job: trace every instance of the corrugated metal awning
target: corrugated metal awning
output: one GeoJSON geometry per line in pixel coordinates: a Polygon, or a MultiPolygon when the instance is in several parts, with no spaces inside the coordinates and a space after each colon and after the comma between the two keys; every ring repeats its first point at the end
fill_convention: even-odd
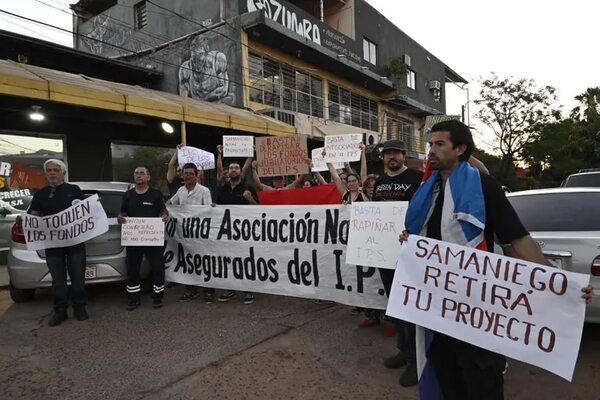
{"type": "Polygon", "coordinates": [[[0,95],[15,96],[50,101],[77,106],[144,115],[172,120],[231,129],[267,135],[289,135],[298,133],[296,128],[268,117],[255,114],[249,111],[218,103],[214,103],[188,98],[185,106],[183,97],[169,93],[136,86],[107,81],[80,75],[18,63],[8,60],[0,60],[0,95]]]}

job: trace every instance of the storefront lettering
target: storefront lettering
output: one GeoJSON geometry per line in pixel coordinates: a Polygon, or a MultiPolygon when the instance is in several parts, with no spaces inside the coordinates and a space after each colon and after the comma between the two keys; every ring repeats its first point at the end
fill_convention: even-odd
{"type": "Polygon", "coordinates": [[[247,0],[247,4],[248,12],[262,10],[268,18],[284,26],[288,29],[294,31],[308,40],[310,40],[321,46],[320,30],[318,25],[305,18],[299,19],[295,12],[288,9],[277,0],[247,0]]]}

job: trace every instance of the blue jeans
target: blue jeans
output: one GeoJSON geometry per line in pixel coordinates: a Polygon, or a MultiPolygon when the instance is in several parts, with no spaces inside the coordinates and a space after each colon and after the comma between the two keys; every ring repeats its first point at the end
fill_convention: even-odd
{"type": "Polygon", "coordinates": [[[86,302],[85,289],[85,274],[86,258],[85,245],[82,243],[74,246],[46,249],[46,262],[52,278],[52,287],[54,310],[59,313],[66,312],[70,299],[74,306],[85,306],[86,302]],[[67,284],[67,271],[71,281],[70,287],[67,284]]]}

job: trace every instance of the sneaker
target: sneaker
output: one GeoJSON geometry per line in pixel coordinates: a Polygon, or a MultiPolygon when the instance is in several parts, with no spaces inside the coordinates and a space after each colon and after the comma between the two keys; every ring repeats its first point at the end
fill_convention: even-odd
{"type": "Polygon", "coordinates": [[[248,305],[254,303],[254,294],[252,293],[247,293],[244,298],[243,303],[248,305]]]}
{"type": "Polygon", "coordinates": [[[163,303],[161,298],[154,298],[153,301],[152,307],[156,309],[163,307],[163,303]]]}
{"type": "Polygon", "coordinates": [[[186,302],[190,301],[198,296],[198,291],[186,291],[179,299],[180,302],[186,302]]]}
{"type": "Polygon", "coordinates": [[[140,302],[139,300],[130,300],[127,305],[126,308],[126,310],[130,311],[134,310],[139,307],[141,303],[140,302]]]}
{"type": "Polygon", "coordinates": [[[231,299],[236,295],[236,292],[231,290],[228,290],[225,294],[221,295],[218,299],[218,302],[227,302],[231,299]]]}
{"type": "Polygon", "coordinates": [[[414,386],[418,384],[418,378],[416,364],[409,364],[403,372],[400,377],[399,382],[401,386],[406,387],[410,387],[414,386]]]}
{"type": "Polygon", "coordinates": [[[366,328],[376,326],[380,324],[380,320],[375,318],[371,319],[372,318],[366,318],[358,324],[358,327],[362,328],[366,328]]]}
{"type": "Polygon", "coordinates": [[[208,292],[204,294],[204,301],[206,304],[210,304],[213,303],[214,299],[214,293],[210,292],[208,292]]]}
{"type": "Polygon", "coordinates": [[[68,319],[68,315],[67,315],[66,311],[64,312],[55,312],[50,320],[49,319],[48,325],[49,327],[53,327],[58,325],[68,319]]]}
{"type": "Polygon", "coordinates": [[[388,358],[384,360],[384,365],[386,368],[395,369],[401,368],[403,366],[407,364],[406,356],[402,352],[398,352],[396,355],[388,358]]]}
{"type": "Polygon", "coordinates": [[[85,306],[76,306],[78,307],[74,307],[74,315],[78,321],[83,321],[88,319],[90,317],[89,316],[86,310],[85,306]]]}

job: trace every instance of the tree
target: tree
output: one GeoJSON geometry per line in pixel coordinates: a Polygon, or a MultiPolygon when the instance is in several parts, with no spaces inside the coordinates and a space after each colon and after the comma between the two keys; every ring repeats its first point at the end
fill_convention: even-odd
{"type": "Polygon", "coordinates": [[[474,102],[482,108],[474,115],[494,132],[496,145],[502,156],[502,164],[498,177],[501,180],[507,177],[510,171],[514,166],[514,161],[521,158],[524,147],[538,139],[542,126],[560,119],[560,111],[553,108],[553,104],[557,99],[554,88],[549,86],[538,87],[533,79],[523,79],[515,80],[511,77],[501,79],[493,73],[491,78],[481,80],[480,98],[474,102]]]}
{"type": "Polygon", "coordinates": [[[580,104],[571,111],[571,118],[577,120],[592,120],[600,118],[600,87],[592,87],[594,88],[589,88],[583,93],[575,97],[575,98],[580,104]]]}

